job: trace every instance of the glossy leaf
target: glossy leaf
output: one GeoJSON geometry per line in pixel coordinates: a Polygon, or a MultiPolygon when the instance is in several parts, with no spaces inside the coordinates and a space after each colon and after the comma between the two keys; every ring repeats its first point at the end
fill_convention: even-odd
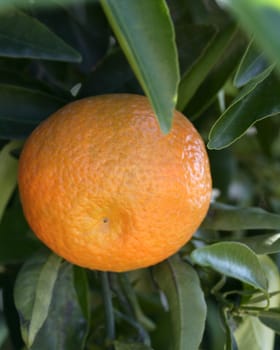
{"type": "Polygon", "coordinates": [[[160,289],[163,291],[167,298],[171,315],[172,329],[172,349],[177,350],[197,350],[202,339],[206,317],[206,306],[203,293],[200,286],[199,278],[195,271],[191,266],[184,262],[177,256],[173,256],[173,257],[154,267],[153,272],[154,277],[160,289]]]}
{"type": "Polygon", "coordinates": [[[256,41],[264,50],[273,62],[275,59],[280,64],[280,44],[278,34],[280,30],[280,3],[276,0],[250,0],[246,1],[242,0],[227,0],[230,7],[246,30],[254,35],[256,41]]]}
{"type": "Polygon", "coordinates": [[[280,215],[272,213],[266,211],[261,208],[256,207],[252,207],[246,208],[233,206],[216,202],[211,204],[210,209],[205,219],[202,224],[202,227],[207,229],[214,230],[221,230],[228,231],[237,230],[260,229],[280,229],[280,215]]]}
{"type": "Polygon", "coordinates": [[[174,31],[166,3],[162,0],[155,1],[145,0],[140,1],[120,0],[117,2],[113,0],[101,0],[101,3],[115,33],[119,42],[145,93],[148,96],[158,118],[161,128],[165,133],[168,132],[171,126],[173,113],[177,99],[177,88],[179,77],[177,54],[174,35],[174,31]]]}
{"type": "Polygon", "coordinates": [[[202,266],[209,267],[218,272],[226,276],[237,279],[258,289],[265,290],[267,289],[267,280],[261,265],[256,254],[244,244],[233,242],[222,242],[199,248],[192,252],[191,257],[195,263],[202,266]]]}
{"type": "Polygon", "coordinates": [[[34,18],[18,10],[10,10],[0,13],[0,56],[22,58],[45,59],[50,60],[70,62],[81,62],[81,55],[52,32],[44,25],[34,18]]]}
{"type": "Polygon", "coordinates": [[[211,41],[205,50],[205,52],[198,58],[196,62],[182,77],[179,87],[178,99],[177,108],[182,111],[187,105],[216,62],[218,61],[231,40],[237,28],[233,25],[229,25],[228,28],[221,30],[211,41]]]}
{"type": "Polygon", "coordinates": [[[39,123],[66,103],[66,101],[41,91],[25,87],[6,84],[0,84],[0,138],[8,139],[11,138],[17,139],[26,137],[39,123]]]}
{"type": "Polygon", "coordinates": [[[237,71],[234,78],[234,84],[239,88],[245,85],[253,79],[254,79],[259,75],[269,68],[270,66],[264,54],[257,49],[253,40],[251,40],[243,57],[240,63],[237,71]]]}
{"type": "Polygon", "coordinates": [[[17,182],[17,160],[12,156],[10,152],[22,145],[18,142],[10,142],[0,150],[0,190],[1,194],[0,201],[0,222],[5,208],[16,186],[17,182]]]}
{"type": "Polygon", "coordinates": [[[152,348],[144,344],[138,343],[128,343],[117,341],[114,342],[115,350],[153,350],[152,348]]]}
{"type": "Polygon", "coordinates": [[[251,126],[258,121],[268,117],[277,115],[280,111],[280,104],[278,96],[278,91],[280,87],[280,83],[276,76],[271,75],[266,79],[264,80],[248,93],[248,88],[245,95],[243,91],[241,94],[229,107],[221,116],[214,125],[210,132],[208,146],[211,149],[220,149],[230,145],[241,137],[248,129],[251,126]]]}
{"type": "Polygon", "coordinates": [[[272,234],[262,234],[254,236],[243,237],[239,239],[237,240],[247,245],[257,254],[270,254],[279,253],[280,251],[280,233],[276,233],[272,234]]]}
{"type": "Polygon", "coordinates": [[[46,319],[48,315],[54,287],[58,275],[58,271],[61,263],[61,258],[53,254],[49,254],[45,255],[38,255],[32,259],[28,260],[23,267],[18,275],[15,287],[15,303],[20,316],[22,335],[26,345],[30,348],[34,342],[35,338],[46,319]]]}

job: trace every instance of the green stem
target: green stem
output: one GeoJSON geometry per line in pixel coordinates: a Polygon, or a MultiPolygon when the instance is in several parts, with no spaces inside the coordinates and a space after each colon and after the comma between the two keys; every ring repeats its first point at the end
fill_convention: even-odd
{"type": "Polygon", "coordinates": [[[109,281],[108,272],[101,272],[101,279],[103,296],[105,312],[106,325],[107,337],[107,341],[110,346],[115,339],[115,322],[113,306],[112,301],[112,296],[111,289],[109,283],[109,281]]]}

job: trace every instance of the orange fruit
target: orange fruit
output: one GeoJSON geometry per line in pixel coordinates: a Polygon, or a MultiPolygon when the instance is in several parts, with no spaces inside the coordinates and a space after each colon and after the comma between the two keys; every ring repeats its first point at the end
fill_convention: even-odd
{"type": "Polygon", "coordinates": [[[149,266],[159,262],[173,254],[191,238],[205,216],[209,206],[211,191],[211,179],[208,158],[203,141],[189,120],[179,112],[175,111],[172,130],[165,136],[161,131],[147,97],[127,94],[113,94],[82,99],[67,105],[56,112],[36,128],[26,142],[20,157],[18,178],[20,195],[25,215],[33,231],[50,249],[74,264],[93,269],[111,271],[125,271],[149,266]]]}

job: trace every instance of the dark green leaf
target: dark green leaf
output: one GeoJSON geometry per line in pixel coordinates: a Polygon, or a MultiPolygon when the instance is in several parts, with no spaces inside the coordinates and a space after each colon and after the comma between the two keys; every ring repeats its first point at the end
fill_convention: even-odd
{"type": "Polygon", "coordinates": [[[271,75],[256,86],[254,90],[244,96],[244,92],[241,92],[241,96],[237,98],[216,122],[210,132],[208,147],[211,149],[220,149],[230,145],[241,137],[247,130],[251,126],[258,121],[268,117],[277,115],[280,111],[280,105],[278,93],[280,86],[279,81],[275,75],[271,75]]]}
{"type": "Polygon", "coordinates": [[[260,229],[280,229],[280,215],[268,212],[260,208],[254,207],[249,208],[237,207],[229,205],[215,202],[211,204],[210,209],[205,219],[202,224],[202,227],[207,229],[214,230],[221,230],[228,231],[237,230],[260,229]]]}
{"type": "Polygon", "coordinates": [[[218,272],[226,276],[238,279],[243,282],[253,286],[258,289],[265,290],[267,289],[267,280],[264,272],[256,254],[244,244],[233,242],[222,242],[199,248],[193,251],[191,255],[194,262],[202,266],[209,267],[218,272]]]}
{"type": "Polygon", "coordinates": [[[152,348],[146,345],[139,343],[128,343],[117,341],[114,342],[115,350],[153,350],[152,348]]]}
{"type": "Polygon", "coordinates": [[[139,1],[121,0],[117,2],[113,0],[101,0],[101,3],[121,46],[145,93],[148,96],[158,118],[161,128],[165,133],[168,132],[171,126],[173,113],[177,98],[177,88],[179,77],[179,73],[176,48],[173,28],[169,13],[165,1],[161,0],[156,1],[144,0],[139,1]]]}
{"type": "Polygon", "coordinates": [[[197,60],[195,64],[184,74],[180,82],[179,88],[177,108],[182,111],[187,105],[216,62],[218,61],[231,40],[237,28],[233,25],[229,25],[228,28],[222,30],[212,39],[207,47],[201,56],[197,60]]]}
{"type": "Polygon", "coordinates": [[[108,54],[95,68],[92,73],[88,75],[86,81],[82,83],[81,89],[79,93],[79,97],[89,96],[110,93],[120,93],[124,92],[135,93],[141,93],[141,89],[137,82],[133,73],[124,55],[121,50],[117,49],[108,54]]]}
{"type": "Polygon", "coordinates": [[[2,217],[4,210],[16,186],[17,182],[17,167],[18,161],[9,153],[13,150],[21,146],[21,143],[17,142],[10,142],[0,150],[0,190],[1,194],[0,201],[0,222],[2,217]]]}
{"type": "Polygon", "coordinates": [[[66,101],[56,97],[40,91],[27,88],[21,86],[17,86],[5,84],[0,84],[0,138],[24,138],[44,119],[54,112],[67,102],[66,101]]]}
{"type": "Polygon", "coordinates": [[[13,57],[20,57],[60,61],[73,62],[79,62],[81,59],[79,53],[72,48],[48,29],[48,28],[34,18],[18,10],[8,10],[10,11],[0,12],[0,56],[13,57]]]}
{"type": "Polygon", "coordinates": [[[246,51],[241,61],[237,71],[234,78],[234,83],[236,87],[241,87],[245,85],[253,79],[254,79],[263,72],[270,67],[269,63],[268,63],[266,58],[263,53],[256,49],[253,39],[248,46],[246,51]]]}
{"type": "Polygon", "coordinates": [[[280,30],[280,9],[279,2],[274,0],[257,0],[259,1],[251,0],[246,1],[240,0],[229,0],[228,2],[229,6],[238,18],[241,23],[246,30],[254,35],[256,41],[264,50],[274,63],[276,59],[279,65],[280,62],[280,43],[278,34],[280,30]]]}
{"type": "Polygon", "coordinates": [[[222,313],[222,320],[224,329],[225,327],[226,340],[224,349],[227,350],[239,350],[237,346],[233,330],[231,326],[231,323],[230,316],[224,309],[222,313]]]}
{"type": "Polygon", "coordinates": [[[29,349],[32,345],[36,336],[46,319],[48,315],[54,287],[58,275],[58,271],[61,263],[61,258],[53,254],[36,255],[33,259],[28,260],[23,267],[18,275],[15,287],[14,298],[15,296],[15,303],[20,316],[22,335],[25,342],[29,349]]]}
{"type": "Polygon", "coordinates": [[[29,228],[23,214],[22,209],[18,196],[16,195],[11,202],[5,211],[2,219],[0,223],[0,264],[12,264],[24,261],[24,260],[32,255],[41,245],[41,244],[29,230],[29,228]]]}
{"type": "Polygon", "coordinates": [[[206,314],[206,306],[203,293],[200,286],[199,278],[195,271],[191,266],[184,262],[177,256],[173,256],[173,257],[154,267],[153,270],[154,277],[159,287],[165,294],[167,298],[171,315],[172,327],[172,349],[177,350],[197,350],[202,339],[205,324],[206,314]]]}
{"type": "MultiPolygon", "coordinates": [[[[24,6],[30,2],[27,0],[1,0],[0,3],[0,9],[10,9],[12,5],[23,6],[24,6]]],[[[52,7],[53,5],[53,3],[49,0],[36,0],[36,5],[44,7],[52,7]]],[[[59,0],[61,2],[59,3],[69,4],[74,3],[78,0],[59,0]]],[[[93,1],[91,0],[85,0],[88,1],[93,1]]]]}
{"type": "Polygon", "coordinates": [[[207,76],[201,84],[187,106],[185,110],[186,115],[192,120],[200,116],[203,111],[210,105],[217,96],[217,95],[220,90],[224,85],[235,69],[240,59],[242,54],[245,47],[245,40],[240,36],[240,32],[236,31],[231,40],[226,50],[224,50],[219,60],[213,67],[207,76]]]}

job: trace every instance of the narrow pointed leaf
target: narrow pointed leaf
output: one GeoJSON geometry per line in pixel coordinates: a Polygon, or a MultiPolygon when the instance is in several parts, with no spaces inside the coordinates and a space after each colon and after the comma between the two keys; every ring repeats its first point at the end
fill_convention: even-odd
{"type": "Polygon", "coordinates": [[[276,0],[250,0],[246,1],[242,0],[228,0],[229,7],[234,13],[236,15],[243,26],[249,33],[253,33],[256,41],[271,59],[272,61],[277,60],[278,64],[280,64],[280,43],[278,34],[280,30],[280,3],[276,0]]]}
{"type": "Polygon", "coordinates": [[[159,287],[165,294],[167,298],[171,315],[172,327],[172,349],[177,350],[197,350],[201,341],[205,325],[206,315],[206,305],[203,293],[201,289],[198,276],[193,268],[189,265],[180,260],[178,256],[173,256],[173,257],[154,267],[153,272],[154,277],[159,287]]]}
{"type": "Polygon", "coordinates": [[[209,267],[218,272],[228,277],[235,278],[256,288],[262,290],[267,290],[267,280],[261,265],[256,254],[249,248],[243,244],[235,242],[222,242],[199,248],[193,251],[191,255],[194,262],[202,266],[209,267]]]}
{"type": "Polygon", "coordinates": [[[100,0],[110,23],[122,48],[144,91],[151,103],[159,120],[160,126],[164,133],[168,132],[171,126],[173,114],[177,98],[177,86],[179,78],[179,74],[177,54],[174,35],[174,30],[166,3],[162,0],[155,1],[145,0],[138,1],[124,0],[115,1],[113,0],[100,0]]]}
{"type": "Polygon", "coordinates": [[[234,79],[234,83],[237,88],[241,87],[245,85],[257,76],[264,72],[264,71],[270,67],[270,65],[267,60],[264,54],[257,49],[253,40],[251,40],[243,56],[236,73],[234,79]]]}
{"type": "Polygon", "coordinates": [[[214,125],[210,132],[208,146],[211,149],[221,149],[230,145],[244,135],[248,128],[258,121],[268,117],[277,115],[280,111],[280,105],[278,93],[280,86],[279,80],[275,75],[271,75],[255,87],[250,93],[245,95],[241,92],[241,97],[236,99],[234,103],[224,112],[214,125]]]}
{"type": "Polygon", "coordinates": [[[17,182],[17,160],[9,153],[13,150],[21,146],[20,142],[11,142],[4,146],[0,152],[0,190],[1,194],[0,201],[0,220],[1,220],[3,213],[8,201],[14,190],[16,186],[17,182]]]}
{"type": "Polygon", "coordinates": [[[233,25],[229,25],[225,30],[221,30],[211,41],[205,51],[193,65],[183,76],[180,82],[177,107],[179,110],[183,110],[191,99],[214,65],[220,58],[230,42],[237,28],[233,25]]]}
{"type": "Polygon", "coordinates": [[[0,56],[22,58],[29,58],[71,62],[80,62],[81,58],[80,54],[47,28],[47,27],[34,18],[18,10],[10,10],[8,11],[0,12],[0,56]]]}
{"type": "Polygon", "coordinates": [[[28,347],[31,347],[37,334],[48,316],[54,285],[58,275],[58,271],[61,263],[61,258],[53,254],[46,254],[42,255],[38,255],[34,258],[27,261],[18,275],[15,287],[15,304],[20,316],[22,335],[25,342],[28,347]]]}
{"type": "Polygon", "coordinates": [[[277,233],[273,234],[264,234],[253,236],[244,237],[237,240],[240,242],[245,244],[251,248],[256,254],[272,254],[279,253],[280,251],[280,233],[277,233]]]}
{"type": "Polygon", "coordinates": [[[237,230],[260,229],[280,229],[280,215],[272,213],[266,211],[261,208],[255,207],[248,208],[238,207],[233,206],[215,202],[217,203],[212,203],[209,211],[205,219],[202,224],[202,227],[207,229],[214,230],[222,230],[226,231],[237,230]]]}

